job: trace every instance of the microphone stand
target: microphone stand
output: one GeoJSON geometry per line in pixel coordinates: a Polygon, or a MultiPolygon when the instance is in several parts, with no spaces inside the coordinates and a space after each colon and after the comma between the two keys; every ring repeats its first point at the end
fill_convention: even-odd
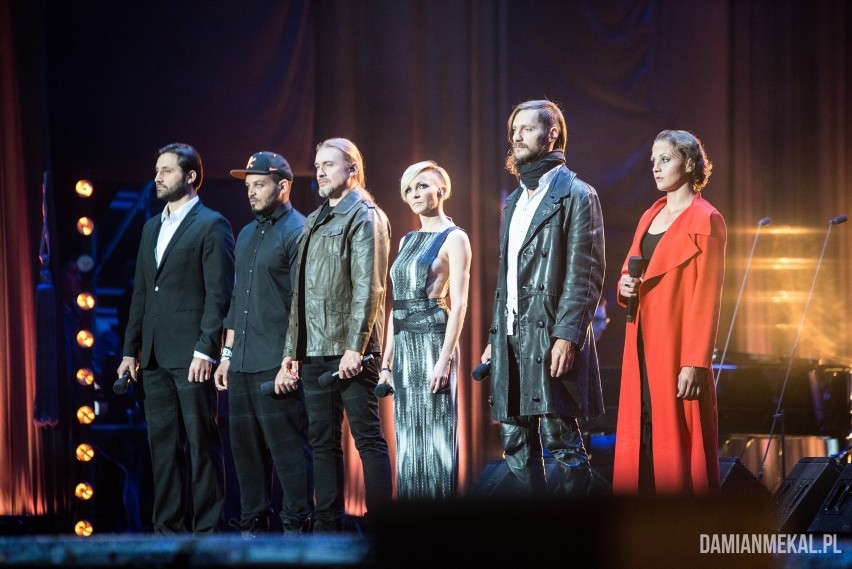
{"type": "Polygon", "coordinates": [[[786,479],[786,461],[785,442],[784,413],[781,408],[784,396],[794,361],[805,319],[825,253],[832,226],[847,221],[846,215],[840,215],[830,220],[813,278],[811,286],[802,315],[783,383],[775,413],[773,417],[773,421],[766,447],[759,470],[756,476],[757,480],[762,481],[764,470],[776,424],[780,419],[781,425],[781,480],[786,479]]]}
{"type": "Polygon", "coordinates": [[[735,305],[721,359],[718,365],[718,373],[715,378],[715,386],[718,387],[719,379],[724,368],[724,364],[739,306],[743,293],[751,261],[753,257],[756,247],[761,228],[771,223],[771,217],[764,217],[758,222],[756,231],[752,246],[745,268],[741,285],[735,305]]]}

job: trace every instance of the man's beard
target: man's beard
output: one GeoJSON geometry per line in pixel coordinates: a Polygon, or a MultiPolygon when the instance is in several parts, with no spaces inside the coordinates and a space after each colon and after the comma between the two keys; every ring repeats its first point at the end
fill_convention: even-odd
{"type": "Polygon", "coordinates": [[[526,151],[524,155],[518,157],[513,146],[512,156],[515,157],[515,163],[518,165],[530,163],[536,161],[544,154],[546,149],[547,135],[543,134],[536,142],[537,149],[533,149],[528,146],[523,147],[526,151]]]}
{"type": "Polygon", "coordinates": [[[529,146],[525,146],[526,153],[518,158],[515,151],[516,147],[514,144],[507,156],[505,165],[507,170],[515,176],[519,176],[518,166],[537,161],[544,153],[545,155],[547,136],[545,133],[537,142],[538,150],[534,152],[529,146]]]}
{"type": "Polygon", "coordinates": [[[164,190],[161,194],[160,188],[157,188],[157,197],[163,201],[170,202],[178,201],[187,194],[187,185],[185,182],[181,182],[172,187],[164,186],[164,190]]]}
{"type": "Polygon", "coordinates": [[[275,210],[278,204],[278,192],[275,195],[271,197],[263,203],[257,203],[252,206],[252,212],[257,215],[266,216],[272,214],[275,210]]]}

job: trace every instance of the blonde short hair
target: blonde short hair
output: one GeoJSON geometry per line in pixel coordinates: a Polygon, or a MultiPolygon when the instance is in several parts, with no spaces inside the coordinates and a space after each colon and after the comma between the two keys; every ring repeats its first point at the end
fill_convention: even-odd
{"type": "Polygon", "coordinates": [[[444,199],[448,199],[451,194],[451,180],[446,170],[440,166],[435,161],[427,160],[410,165],[404,172],[400,180],[400,194],[404,202],[405,199],[405,191],[410,185],[414,178],[423,172],[432,171],[436,173],[441,181],[441,185],[447,189],[443,195],[444,199]]]}

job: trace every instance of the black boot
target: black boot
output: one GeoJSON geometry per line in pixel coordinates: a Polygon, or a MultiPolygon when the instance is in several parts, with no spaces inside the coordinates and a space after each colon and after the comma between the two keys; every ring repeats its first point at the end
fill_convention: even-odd
{"type": "Polygon", "coordinates": [[[283,533],[286,535],[299,535],[311,533],[313,522],[313,516],[308,514],[308,517],[303,520],[291,519],[282,519],[283,533]]]}
{"type": "Polygon", "coordinates": [[[264,533],[268,532],[269,528],[269,519],[267,515],[261,515],[244,522],[235,518],[230,519],[228,525],[240,531],[243,538],[246,539],[253,539],[264,533]]]}

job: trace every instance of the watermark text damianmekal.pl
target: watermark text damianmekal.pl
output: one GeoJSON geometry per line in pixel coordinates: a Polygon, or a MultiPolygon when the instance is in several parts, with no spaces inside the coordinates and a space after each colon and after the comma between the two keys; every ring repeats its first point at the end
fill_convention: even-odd
{"type": "Polygon", "coordinates": [[[838,547],[837,535],[833,534],[814,535],[810,534],[700,534],[700,553],[737,554],[749,553],[764,554],[808,553],[815,554],[837,554],[843,552],[838,547]]]}

